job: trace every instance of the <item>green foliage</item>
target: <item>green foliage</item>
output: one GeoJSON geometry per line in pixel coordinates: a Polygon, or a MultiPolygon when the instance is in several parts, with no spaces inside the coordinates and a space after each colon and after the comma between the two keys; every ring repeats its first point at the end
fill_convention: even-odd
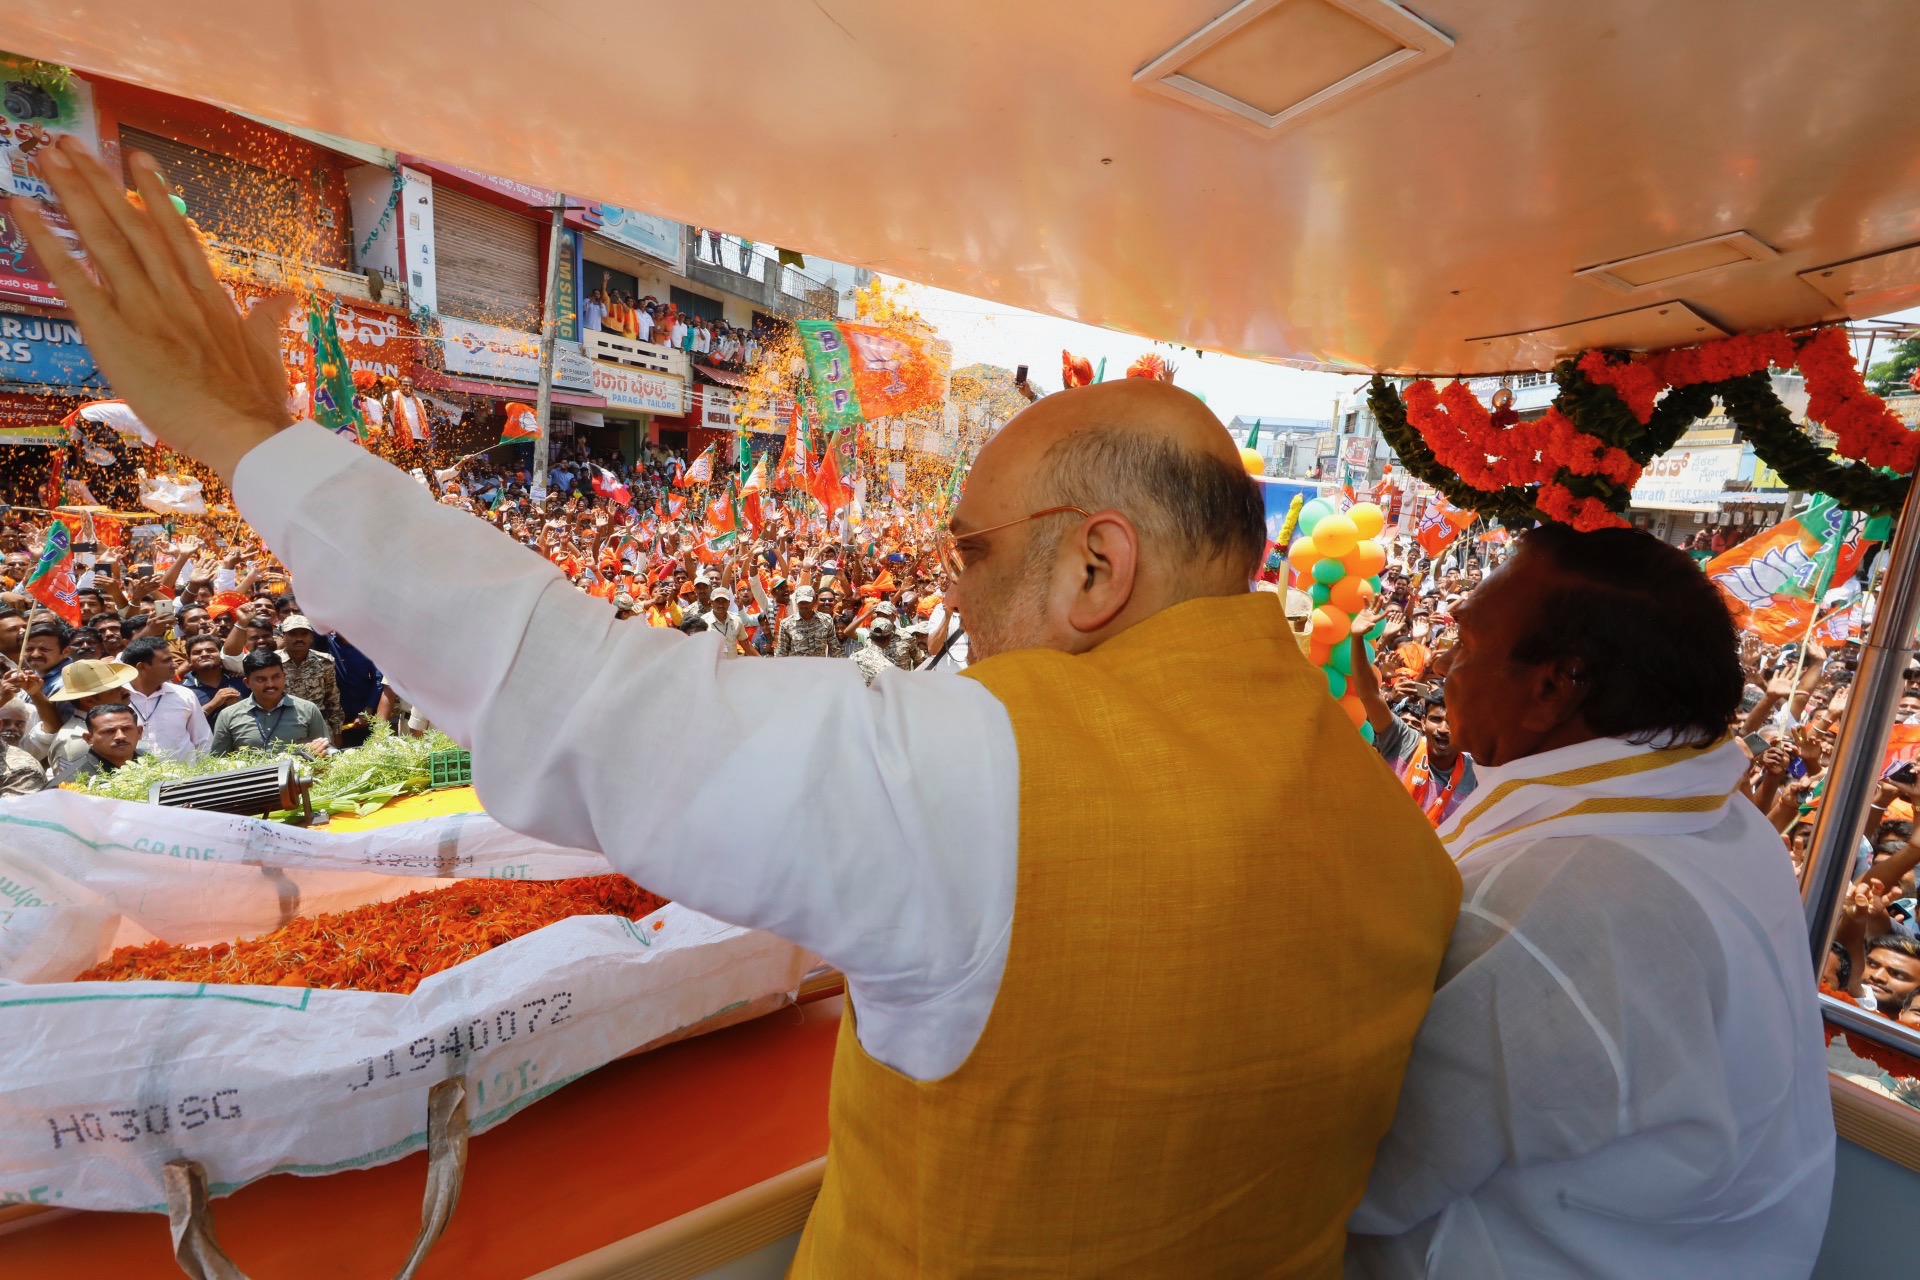
{"type": "Polygon", "coordinates": [[[1914,389],[1908,381],[1920,366],[1920,338],[1908,338],[1895,345],[1891,358],[1871,364],[1865,377],[1870,390],[1882,398],[1910,393],[1914,389]]]}
{"type": "MultiPolygon", "coordinates": [[[[307,765],[314,779],[310,800],[315,809],[343,815],[370,813],[397,797],[426,791],[432,782],[428,759],[435,751],[455,749],[455,744],[445,734],[433,729],[420,738],[396,735],[383,722],[374,724],[370,738],[360,747],[329,753],[307,765]]],[[[209,775],[279,761],[281,754],[249,750],[218,756],[207,755],[184,761],[158,757],[139,757],[119,770],[87,776],[75,785],[85,792],[122,800],[145,801],[153,784],[209,775]]]]}
{"type": "Polygon", "coordinates": [[[0,64],[5,66],[7,78],[33,84],[51,91],[63,91],[71,85],[73,77],[72,69],[63,65],[25,58],[0,51],[0,64]]]}

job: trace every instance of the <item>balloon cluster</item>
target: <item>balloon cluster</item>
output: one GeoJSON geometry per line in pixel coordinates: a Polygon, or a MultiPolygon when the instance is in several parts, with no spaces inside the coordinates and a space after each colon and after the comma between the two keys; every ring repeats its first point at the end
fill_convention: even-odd
{"type": "MultiPolygon", "coordinates": [[[[1386,564],[1386,551],[1378,539],[1385,526],[1385,513],[1374,503],[1359,503],[1343,513],[1323,498],[1304,504],[1298,524],[1298,535],[1286,553],[1299,585],[1307,590],[1314,606],[1308,658],[1324,673],[1331,693],[1370,743],[1374,736],[1363,704],[1349,689],[1352,657],[1351,637],[1354,619],[1380,591],[1380,575],[1386,564]]],[[[1385,628],[1383,619],[1364,642],[1368,661],[1374,657],[1374,641],[1385,628]]]]}

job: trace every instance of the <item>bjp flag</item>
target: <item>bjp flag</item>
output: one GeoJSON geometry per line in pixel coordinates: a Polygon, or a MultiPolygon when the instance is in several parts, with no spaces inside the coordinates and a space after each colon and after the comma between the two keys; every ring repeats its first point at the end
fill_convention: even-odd
{"type": "Polygon", "coordinates": [[[1455,507],[1443,497],[1436,494],[1430,499],[1420,517],[1415,532],[1415,539],[1429,558],[1436,558],[1451,545],[1466,528],[1471,526],[1476,516],[1473,511],[1455,507]]]}
{"type": "Polygon", "coordinates": [[[1814,621],[1818,603],[1833,582],[1846,580],[1857,569],[1865,549],[1860,539],[1847,537],[1853,521],[1852,513],[1839,508],[1832,499],[1823,495],[1804,513],[1769,528],[1709,561],[1703,571],[1721,590],[1738,625],[1757,634],[1765,643],[1777,645],[1804,639],[1814,621]]]}

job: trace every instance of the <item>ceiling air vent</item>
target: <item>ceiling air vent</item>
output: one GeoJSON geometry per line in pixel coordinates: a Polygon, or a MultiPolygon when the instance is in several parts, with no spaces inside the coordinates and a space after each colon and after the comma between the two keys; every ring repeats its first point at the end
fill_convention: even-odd
{"type": "Polygon", "coordinates": [[[1358,92],[1379,87],[1437,59],[1451,49],[1453,40],[1391,0],[1245,0],[1137,71],[1134,82],[1267,134],[1358,92]]]}
{"type": "Polygon", "coordinates": [[[1779,256],[1774,249],[1745,231],[1736,231],[1578,270],[1575,274],[1629,295],[1664,287],[1673,282],[1734,265],[1771,260],[1779,256]]]}

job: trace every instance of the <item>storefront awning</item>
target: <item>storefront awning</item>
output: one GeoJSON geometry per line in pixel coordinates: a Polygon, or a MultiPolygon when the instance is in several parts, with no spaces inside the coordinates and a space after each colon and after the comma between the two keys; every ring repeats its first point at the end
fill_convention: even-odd
{"type": "MultiPolygon", "coordinates": [[[[510,401],[534,402],[537,396],[537,387],[505,383],[492,383],[447,375],[416,365],[411,372],[415,383],[424,389],[490,397],[510,401]]],[[[602,398],[554,388],[551,393],[552,404],[599,410],[607,409],[607,402],[602,398]]]]}
{"type": "Polygon", "coordinates": [[[749,380],[745,375],[695,361],[692,366],[696,372],[723,386],[744,389],[749,386],[749,380]]]}

